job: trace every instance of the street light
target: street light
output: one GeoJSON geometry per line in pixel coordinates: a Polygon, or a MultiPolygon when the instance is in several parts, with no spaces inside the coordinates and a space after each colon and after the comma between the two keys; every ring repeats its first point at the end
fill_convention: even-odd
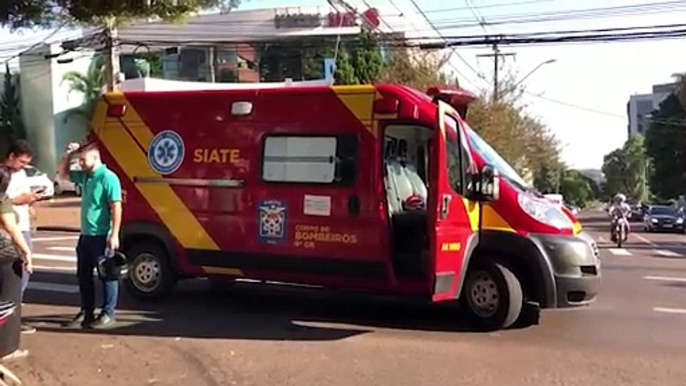
{"type": "Polygon", "coordinates": [[[514,86],[515,89],[525,80],[540,68],[545,65],[553,63],[557,61],[556,59],[550,59],[541,63],[532,70],[519,81],[514,86]]]}

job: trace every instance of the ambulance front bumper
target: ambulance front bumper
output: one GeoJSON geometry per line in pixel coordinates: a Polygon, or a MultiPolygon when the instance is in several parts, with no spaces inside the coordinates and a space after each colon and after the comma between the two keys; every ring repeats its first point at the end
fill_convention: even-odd
{"type": "Polygon", "coordinates": [[[548,304],[546,308],[564,308],[582,306],[593,302],[596,298],[599,290],[601,274],[600,269],[599,251],[596,243],[587,233],[583,232],[575,236],[543,235],[529,236],[544,256],[552,272],[554,287],[548,290],[553,292],[551,297],[555,304],[548,304]]]}

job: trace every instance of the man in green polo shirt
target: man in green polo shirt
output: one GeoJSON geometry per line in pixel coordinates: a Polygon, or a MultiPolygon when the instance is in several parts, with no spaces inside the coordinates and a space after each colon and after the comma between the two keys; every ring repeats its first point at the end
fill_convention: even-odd
{"type": "Polygon", "coordinates": [[[119,236],[122,214],[120,181],[116,174],[110,170],[102,163],[98,149],[93,145],[80,148],[79,144],[73,142],[67,148],[63,157],[58,166],[58,172],[61,178],[68,178],[82,187],[81,206],[81,232],[76,249],[77,259],[77,270],[81,299],[81,310],[67,326],[74,327],[80,325],[86,328],[106,328],[113,324],[118,295],[118,280],[103,281],[103,304],[101,314],[95,319],[95,292],[93,278],[93,272],[98,263],[98,259],[119,248],[119,236]],[[68,170],[72,154],[78,154],[81,171],[68,170]]]}

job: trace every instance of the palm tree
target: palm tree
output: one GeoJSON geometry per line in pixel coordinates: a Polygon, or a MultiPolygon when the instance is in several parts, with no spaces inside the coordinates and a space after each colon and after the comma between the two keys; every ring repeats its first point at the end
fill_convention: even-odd
{"type": "Polygon", "coordinates": [[[91,63],[86,73],[74,71],[67,72],[63,76],[62,82],[69,82],[69,93],[75,92],[83,94],[84,101],[81,107],[69,111],[65,116],[65,121],[74,115],[78,115],[89,121],[92,116],[98,99],[103,92],[105,84],[104,59],[102,56],[96,56],[91,63]]]}

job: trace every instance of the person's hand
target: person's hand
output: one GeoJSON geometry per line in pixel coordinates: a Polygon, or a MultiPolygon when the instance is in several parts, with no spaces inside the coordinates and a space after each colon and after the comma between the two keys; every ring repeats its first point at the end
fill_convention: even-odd
{"type": "Polygon", "coordinates": [[[119,236],[114,234],[113,234],[108,238],[107,243],[107,247],[113,251],[115,251],[119,249],[119,236]]]}
{"type": "Polygon", "coordinates": [[[80,144],[76,142],[73,142],[68,144],[65,150],[65,153],[69,154],[79,149],[81,145],[80,144]]]}
{"type": "Polygon", "coordinates": [[[30,274],[33,274],[33,267],[32,260],[32,256],[30,253],[25,256],[24,263],[26,271],[30,274]]]}

